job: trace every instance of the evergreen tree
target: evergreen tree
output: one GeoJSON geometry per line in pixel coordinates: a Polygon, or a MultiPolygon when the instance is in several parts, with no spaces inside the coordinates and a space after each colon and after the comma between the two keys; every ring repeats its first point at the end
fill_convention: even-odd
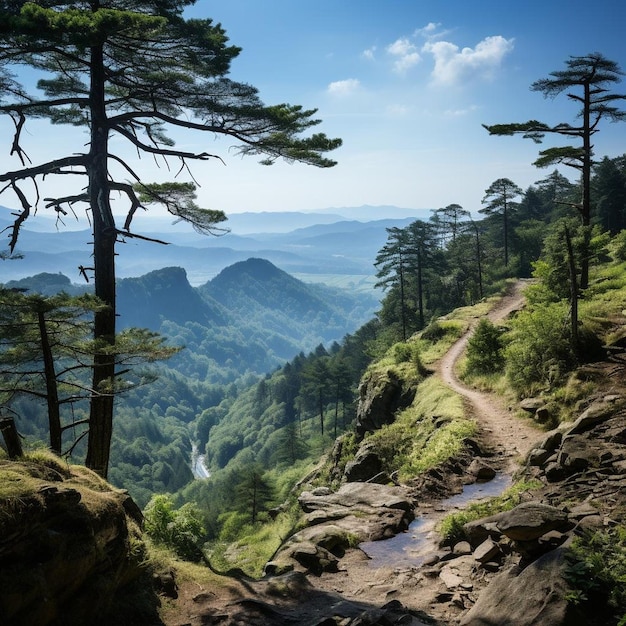
{"type": "Polygon", "coordinates": [[[462,232],[464,226],[464,222],[470,217],[470,212],[466,210],[459,204],[450,204],[445,207],[434,210],[433,215],[434,221],[431,217],[431,220],[434,224],[437,231],[443,235],[443,242],[455,241],[458,234],[462,232]]]}
{"type": "Polygon", "coordinates": [[[378,253],[374,264],[377,269],[376,277],[380,279],[375,286],[380,287],[384,290],[395,289],[399,295],[399,301],[401,332],[402,341],[406,341],[408,320],[406,290],[409,247],[408,234],[407,230],[396,227],[386,229],[388,236],[386,244],[378,253]]]}
{"type": "MultiPolygon", "coordinates": [[[[14,251],[22,224],[37,207],[40,181],[52,175],[86,179],[76,189],[44,201],[61,217],[83,203],[90,212],[93,229],[93,270],[96,295],[107,305],[96,312],[93,332],[102,347],[94,356],[92,386],[96,391],[108,386],[115,376],[115,365],[110,348],[115,342],[115,248],[118,241],[131,237],[147,238],[130,230],[137,210],[157,203],[201,232],[212,233],[225,218],[223,212],[197,206],[194,182],[145,183],[133,164],[114,149],[119,145],[113,138],[125,140],[138,154],[152,156],[160,163],[176,162],[181,172],[187,171],[190,162],[220,158],[205,151],[195,152],[176,148],[166,132],[177,128],[228,136],[237,142],[241,155],[262,155],[265,165],[281,158],[327,168],[335,163],[322,155],[342,143],[320,133],[302,136],[318,123],[314,111],[286,104],[265,106],[254,87],[226,79],[230,64],[241,50],[229,44],[224,30],[209,19],[184,19],[183,12],[194,0],[83,2],[19,2],[8,0],[0,3],[0,85],[4,88],[0,111],[10,116],[16,126],[11,151],[20,159],[21,169],[0,174],[3,190],[14,192],[20,207],[9,237],[9,252],[14,251]],[[23,143],[23,132],[28,118],[48,118],[52,123],[86,128],[90,134],[84,150],[83,141],[55,159],[32,165],[23,143]],[[28,94],[10,72],[28,67],[44,74],[38,84],[43,96],[28,94]],[[121,226],[112,209],[112,194],[119,194],[128,206],[121,226]]],[[[108,471],[114,396],[100,392],[91,399],[87,465],[105,477],[108,471]]]]}
{"type": "Polygon", "coordinates": [[[235,496],[238,503],[238,507],[241,511],[249,516],[252,524],[256,523],[260,514],[272,500],[273,494],[273,488],[271,483],[268,479],[264,470],[259,464],[254,464],[253,466],[239,474],[239,481],[235,489],[235,496]]]}
{"type": "Polygon", "coordinates": [[[436,245],[434,229],[432,224],[417,219],[406,228],[408,247],[408,261],[407,265],[411,276],[414,280],[417,306],[417,330],[425,327],[425,287],[428,279],[427,272],[434,269],[435,251],[436,245]]]}
{"type": "Polygon", "coordinates": [[[502,218],[502,232],[504,255],[504,264],[507,268],[509,264],[509,241],[510,237],[509,233],[510,223],[513,215],[517,209],[518,205],[514,200],[523,193],[521,188],[507,178],[500,178],[493,182],[485,192],[485,195],[482,201],[486,206],[479,211],[489,217],[493,216],[502,218]]]}
{"type": "Polygon", "coordinates": [[[62,293],[54,296],[28,295],[8,289],[0,289],[0,398],[7,403],[24,396],[41,400],[46,403],[51,449],[61,455],[63,432],[85,424],[85,420],[75,421],[73,407],[100,394],[115,395],[154,380],[154,375],[147,372],[131,374],[132,366],[168,358],[180,349],[165,346],[163,338],[152,332],[141,329],[127,329],[120,334],[118,340],[109,354],[118,370],[111,386],[95,390],[90,385],[89,376],[93,354],[102,348],[90,337],[92,316],[103,304],[92,295],[72,296],[62,293]],[[63,407],[69,407],[69,415],[63,416],[63,407]]]}
{"type": "Polygon", "coordinates": [[[320,420],[320,430],[322,437],[324,434],[324,414],[325,408],[328,402],[331,386],[331,374],[329,366],[330,357],[323,355],[315,355],[315,357],[310,359],[305,366],[303,370],[303,376],[305,383],[302,389],[302,393],[305,404],[316,409],[320,420]]]}
{"type": "Polygon", "coordinates": [[[535,182],[535,187],[540,196],[543,206],[541,215],[530,215],[531,218],[546,219],[552,221],[570,214],[570,210],[579,200],[579,187],[571,182],[555,168],[547,177],[535,182]]]}
{"type": "MultiPolygon", "coordinates": [[[[626,100],[626,95],[612,93],[608,90],[614,84],[621,81],[622,72],[618,64],[597,52],[583,56],[571,56],[566,63],[566,69],[552,72],[549,78],[539,80],[531,85],[531,89],[551,98],[565,93],[570,100],[580,105],[578,116],[581,121],[576,125],[565,123],[551,125],[534,120],[523,123],[498,124],[484,127],[493,135],[509,135],[520,134],[540,144],[548,133],[580,141],[579,145],[570,145],[548,148],[539,152],[539,158],[533,163],[540,168],[558,164],[564,164],[577,170],[581,175],[582,199],[576,203],[584,227],[591,225],[591,173],[594,162],[592,138],[599,130],[601,120],[620,121],[626,119],[626,113],[616,106],[619,101],[626,100]]],[[[581,289],[588,287],[589,267],[587,255],[583,255],[581,270],[581,289]]]]}
{"type": "Polygon", "coordinates": [[[593,170],[592,187],[592,197],[597,208],[597,222],[612,234],[616,234],[626,227],[626,177],[623,164],[625,158],[615,159],[604,158],[593,170]]]}

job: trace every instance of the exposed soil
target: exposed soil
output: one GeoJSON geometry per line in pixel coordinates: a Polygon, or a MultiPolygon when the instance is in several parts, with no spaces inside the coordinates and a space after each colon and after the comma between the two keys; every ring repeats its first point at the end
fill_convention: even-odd
{"type": "MultiPolygon", "coordinates": [[[[162,617],[166,626],[213,624],[326,624],[322,617],[330,606],[339,606],[346,601],[362,609],[382,606],[395,599],[412,612],[412,622],[401,622],[415,626],[423,624],[455,624],[464,609],[462,601],[442,595],[441,579],[429,569],[427,552],[437,553],[437,538],[433,528],[446,512],[445,507],[435,503],[425,502],[418,507],[418,514],[426,518],[432,534],[431,542],[421,549],[420,561],[415,565],[393,565],[375,566],[361,549],[349,550],[340,562],[340,570],[335,573],[325,573],[319,577],[309,576],[307,581],[295,576],[291,582],[295,587],[279,595],[267,581],[248,582],[231,579],[223,587],[206,589],[196,582],[180,583],[178,600],[169,603],[162,617]]],[[[492,394],[483,393],[467,387],[458,380],[454,370],[471,334],[471,328],[439,362],[436,372],[453,389],[464,397],[468,412],[478,422],[480,447],[490,455],[489,461],[498,471],[511,473],[519,467],[519,460],[523,458],[542,434],[531,422],[519,419],[492,394]]],[[[501,320],[522,307],[524,282],[519,282],[496,306],[487,316],[493,321],[501,320]]],[[[469,594],[476,590],[468,589],[469,594]]]]}
{"type": "MultiPolygon", "coordinates": [[[[541,436],[541,432],[530,419],[524,420],[513,416],[510,407],[506,407],[501,399],[494,394],[481,392],[466,386],[460,382],[455,372],[455,365],[463,352],[472,333],[473,327],[443,356],[438,365],[437,371],[445,383],[463,397],[468,414],[475,419],[479,427],[479,439],[485,449],[491,451],[503,471],[514,472],[518,465],[519,460],[524,458],[534,444],[541,436]]],[[[504,320],[512,313],[521,309],[524,304],[523,291],[527,283],[519,280],[490,312],[487,317],[494,323],[504,320]]]]}
{"type": "MultiPolygon", "coordinates": [[[[330,591],[335,591],[347,597],[378,604],[397,599],[407,608],[419,614],[426,615],[437,624],[454,624],[464,610],[463,603],[451,601],[442,592],[440,578],[429,568],[430,557],[436,558],[439,537],[434,528],[452,509],[443,503],[426,501],[419,505],[417,513],[425,520],[418,532],[429,534],[428,540],[410,553],[416,557],[416,566],[374,565],[362,551],[352,550],[341,560],[342,570],[337,574],[323,574],[317,583],[330,591]]],[[[468,415],[475,419],[479,429],[477,438],[483,451],[489,455],[487,462],[501,473],[513,474],[520,467],[519,463],[544,433],[528,419],[519,419],[495,394],[480,392],[461,383],[455,371],[455,365],[462,355],[475,324],[458,340],[437,364],[435,375],[440,375],[444,382],[463,397],[468,415]]],[[[504,319],[524,306],[523,290],[527,283],[519,280],[488,314],[488,318],[495,323],[504,319]]]]}

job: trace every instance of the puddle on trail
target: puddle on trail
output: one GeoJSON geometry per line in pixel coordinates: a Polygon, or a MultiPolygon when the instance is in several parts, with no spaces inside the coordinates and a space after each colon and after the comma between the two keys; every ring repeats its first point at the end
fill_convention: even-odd
{"type": "Polygon", "coordinates": [[[370,542],[364,542],[358,545],[370,558],[369,565],[374,568],[385,567],[400,567],[419,566],[427,556],[438,550],[439,535],[435,530],[436,523],[446,514],[454,509],[462,509],[471,502],[490,497],[498,496],[512,484],[510,475],[502,474],[487,482],[479,482],[465,486],[462,492],[438,503],[436,512],[432,514],[422,514],[411,523],[407,531],[385,540],[370,542]]]}

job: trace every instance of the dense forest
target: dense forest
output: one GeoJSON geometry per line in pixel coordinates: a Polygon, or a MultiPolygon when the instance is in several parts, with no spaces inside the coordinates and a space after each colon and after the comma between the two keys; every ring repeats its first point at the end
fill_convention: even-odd
{"type": "MultiPolygon", "coordinates": [[[[186,348],[158,366],[158,383],[129,387],[119,398],[112,449],[111,481],[130,490],[142,507],[157,493],[171,493],[177,503],[196,502],[210,538],[218,538],[229,516],[258,518],[262,511],[248,509],[250,496],[232,497],[248,481],[259,481],[266,489],[263,512],[282,501],[291,484],[340,434],[353,431],[359,381],[369,364],[418,331],[437,334],[436,318],[459,306],[471,305],[501,290],[508,277],[544,276],[560,299],[568,297],[567,261],[562,226],[569,225],[574,244],[582,247],[583,233],[574,208],[581,189],[556,170],[524,191],[507,179],[499,179],[486,191],[482,219],[474,219],[468,210],[456,204],[433,210],[430,221],[417,221],[404,228],[390,228],[387,242],[375,260],[375,270],[384,295],[377,315],[355,331],[325,345],[323,340],[306,352],[293,350],[294,357],[264,373],[245,364],[255,352],[245,353],[241,342],[232,353],[246,355],[241,362],[231,361],[227,380],[207,376],[207,361],[219,370],[215,352],[226,348],[216,335],[207,343],[206,328],[215,325],[221,333],[236,332],[242,318],[229,317],[224,326],[213,313],[203,326],[193,315],[205,314],[207,301],[222,316],[237,308],[254,319],[253,299],[261,316],[256,326],[271,330],[303,318],[309,330],[314,321],[306,317],[322,287],[300,293],[301,286],[266,262],[237,264],[249,270],[235,281],[243,288],[232,293],[226,281],[228,270],[213,283],[187,294],[177,291],[175,300],[181,320],[167,320],[164,315],[156,329],[168,336],[181,339],[186,348]],[[194,481],[191,466],[193,454],[202,454],[211,478],[194,481]],[[287,285],[297,288],[289,305],[271,314],[285,294],[287,285]],[[202,306],[193,308],[192,319],[185,322],[180,312],[197,300],[202,306]],[[272,299],[270,284],[277,285],[271,306],[261,306],[258,302],[272,299]]],[[[592,257],[601,259],[608,237],[620,233],[626,209],[626,157],[604,158],[593,168],[592,189],[595,211],[590,237],[592,257]]],[[[31,442],[45,439],[44,406],[23,395],[10,394],[12,409],[19,415],[18,426],[31,442]]],[[[159,297],[152,276],[121,281],[120,295],[132,288],[139,299],[159,297]]],[[[71,430],[79,440],[85,411],[79,403],[72,403],[71,430]]],[[[59,280],[55,275],[38,279],[45,285],[59,280]]],[[[83,449],[80,442],[71,452],[78,460],[83,449]]],[[[144,307],[145,315],[153,315],[158,306],[144,307]]],[[[150,320],[131,320],[154,327],[150,320]]],[[[4,325],[5,346],[11,344],[4,325]]],[[[255,344],[247,335],[242,343],[255,344]]],[[[66,281],[57,286],[66,291],[66,281]]],[[[36,280],[29,288],[38,289],[36,280]]]]}
{"type": "MultiPolygon", "coordinates": [[[[530,297],[531,306],[509,329],[506,347],[498,331],[485,325],[478,336],[490,358],[473,362],[475,370],[506,367],[511,386],[519,396],[561,380],[574,365],[594,356],[599,347],[593,328],[581,323],[578,312],[595,265],[626,258],[626,156],[594,160],[591,139],[601,118],[623,119],[604,83],[618,81],[619,68],[599,55],[570,59],[569,72],[534,84],[548,96],[586,84],[586,70],[597,76],[598,88],[579,99],[585,124],[551,126],[534,121],[485,127],[493,135],[521,135],[539,142],[548,134],[579,138],[583,147],[546,148],[535,163],[542,167],[563,165],[572,167],[579,177],[574,183],[557,168],[525,190],[507,177],[496,179],[472,208],[453,203],[433,210],[431,218],[388,229],[386,242],[372,262],[383,297],[375,316],[347,335],[340,309],[356,308],[359,315],[368,307],[325,287],[305,288],[260,258],[223,273],[196,291],[188,285],[180,268],[166,268],[146,277],[112,282],[113,270],[95,279],[95,294],[67,292],[62,281],[45,293],[35,283],[5,285],[0,292],[0,402],[31,445],[44,445],[73,460],[79,460],[120,487],[127,488],[149,517],[156,507],[179,508],[209,542],[230,541],[272,517],[295,485],[343,433],[345,450],[354,442],[354,419],[359,384],[371,363],[384,359],[407,364],[422,375],[419,350],[409,340],[434,341],[446,332],[440,316],[501,292],[510,278],[533,277],[538,282],[530,297]],[[197,480],[192,475],[197,460],[208,477],[197,480]],[[306,348],[294,349],[298,332],[306,348]],[[131,303],[125,314],[119,305],[125,298],[131,303]],[[114,414],[112,433],[106,419],[114,414]]],[[[271,161],[285,155],[325,168],[335,164],[321,155],[341,144],[320,134],[304,140],[296,136],[315,122],[300,107],[264,107],[249,90],[244,89],[262,126],[242,151],[263,154],[271,161]],[[266,137],[266,117],[276,132],[266,137]],[[285,123],[290,133],[278,132],[285,123]]],[[[186,215],[198,228],[211,232],[224,216],[212,211],[196,223],[195,186],[170,184],[122,188],[131,203],[129,218],[142,203],[163,202],[186,215]]],[[[117,232],[95,219],[94,241],[103,244],[103,267],[113,266],[117,232]]],[[[215,52],[222,54],[221,76],[238,49],[226,47],[221,27],[215,27],[215,52]]],[[[70,69],[49,83],[48,92],[75,89],[70,69]]],[[[85,123],[79,107],[93,104],[81,94],[72,111],[75,123],[85,123]]],[[[92,178],[94,160],[83,155],[74,164],[92,178]]],[[[34,175],[27,170],[15,173],[10,185],[16,188],[34,175]]],[[[56,161],[37,171],[37,175],[65,172],[56,161]]],[[[3,109],[24,115],[29,105],[20,102],[3,109]]],[[[14,224],[9,253],[13,253],[22,221],[14,224]]],[[[115,89],[127,90],[123,73],[113,76],[115,89]]],[[[201,102],[207,84],[199,80],[194,93],[201,102]]],[[[43,49],[44,66],[60,51],[43,49]]],[[[118,130],[131,139],[135,134],[120,121],[118,130]]],[[[56,120],[55,101],[47,104],[46,114],[56,120]]],[[[166,29],[163,34],[168,42],[177,34],[166,29]]],[[[105,84],[101,58],[97,67],[105,84]]],[[[76,67],[83,49],[78,45],[76,67]]]]}

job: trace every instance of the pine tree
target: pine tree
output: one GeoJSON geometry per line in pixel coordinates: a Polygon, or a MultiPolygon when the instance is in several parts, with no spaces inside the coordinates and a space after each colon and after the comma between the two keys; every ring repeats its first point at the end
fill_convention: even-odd
{"type": "MultiPolygon", "coordinates": [[[[610,93],[610,86],[621,81],[622,72],[618,64],[597,52],[582,56],[571,56],[566,63],[566,69],[552,72],[549,78],[539,80],[531,85],[531,89],[551,98],[564,94],[572,101],[580,105],[578,124],[560,123],[552,125],[533,120],[523,123],[498,124],[489,126],[483,125],[491,135],[512,135],[519,134],[540,144],[547,135],[557,135],[581,141],[578,145],[570,145],[548,148],[539,152],[539,158],[533,163],[539,167],[545,167],[561,163],[577,170],[581,177],[581,200],[575,205],[580,214],[583,226],[587,228],[587,244],[591,235],[588,228],[591,224],[591,173],[594,162],[592,138],[599,130],[601,120],[620,121],[626,119],[626,112],[619,109],[616,105],[619,101],[626,100],[626,95],[610,93]]],[[[589,262],[587,255],[583,255],[581,271],[581,289],[587,289],[589,276],[589,262]]]]}
{"type": "MultiPolygon", "coordinates": [[[[178,129],[230,137],[243,155],[261,155],[265,165],[281,158],[327,168],[336,164],[322,155],[342,143],[317,132],[303,137],[320,121],[313,118],[317,111],[286,104],[265,106],[254,87],[225,78],[231,63],[241,50],[229,44],[224,29],[209,19],[184,19],[183,12],[194,0],[126,0],[36,3],[7,0],[0,2],[0,86],[3,90],[0,111],[10,116],[16,126],[11,151],[20,161],[21,168],[1,174],[2,191],[13,192],[20,206],[9,237],[9,252],[14,251],[22,224],[39,207],[39,185],[45,177],[61,175],[69,182],[79,177],[82,183],[62,195],[45,199],[45,205],[62,218],[83,204],[89,210],[93,228],[93,268],[82,268],[86,276],[93,270],[96,296],[106,304],[95,314],[94,335],[103,347],[94,356],[92,386],[96,391],[111,384],[116,372],[110,348],[116,343],[115,243],[131,237],[150,239],[130,229],[137,211],[159,203],[177,219],[187,221],[201,232],[214,233],[225,217],[221,211],[201,208],[196,202],[195,182],[145,182],[127,156],[116,149],[124,143],[141,155],[151,157],[169,170],[171,162],[180,173],[188,172],[190,163],[218,159],[219,155],[176,148],[167,132],[178,129]],[[68,151],[54,159],[33,165],[22,141],[27,120],[44,117],[54,123],[86,128],[89,135],[85,146],[82,137],[77,145],[58,144],[68,151]],[[37,70],[44,76],[37,84],[43,95],[30,94],[18,83],[11,70],[21,72],[24,68],[37,70]],[[112,199],[116,193],[127,210],[121,224],[113,212],[112,199]]],[[[91,400],[87,465],[105,477],[108,470],[113,410],[113,395],[98,392],[91,400]]]]}

